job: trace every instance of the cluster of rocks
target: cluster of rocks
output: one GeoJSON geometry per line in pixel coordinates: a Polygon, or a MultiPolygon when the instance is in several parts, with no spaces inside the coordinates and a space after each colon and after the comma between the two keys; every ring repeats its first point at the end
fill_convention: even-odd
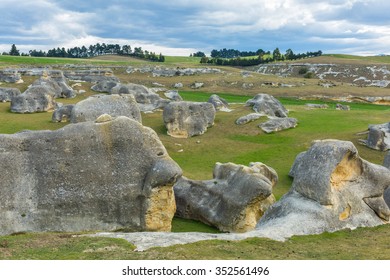
{"type": "Polygon", "coordinates": [[[22,81],[21,76],[19,72],[15,69],[2,69],[4,70],[0,70],[0,82],[13,83],[23,82],[22,81]]]}
{"type": "Polygon", "coordinates": [[[155,77],[162,77],[185,76],[189,76],[203,74],[220,74],[224,72],[219,69],[213,68],[178,68],[180,67],[174,68],[169,68],[157,66],[153,67],[149,66],[145,66],[140,68],[131,67],[131,66],[127,68],[126,72],[129,74],[136,72],[145,73],[150,73],[155,77]]]}
{"type": "Polygon", "coordinates": [[[269,133],[283,130],[296,127],[298,122],[297,119],[288,117],[288,111],[277,99],[270,95],[266,94],[257,94],[255,97],[247,101],[245,105],[247,106],[251,106],[256,113],[252,113],[241,117],[236,120],[236,124],[240,125],[245,124],[258,119],[264,116],[267,116],[269,120],[265,122],[260,124],[259,126],[264,132],[269,133]]]}
{"type": "Polygon", "coordinates": [[[123,83],[107,80],[102,80],[91,87],[92,90],[99,92],[105,92],[111,94],[129,95],[129,94],[133,95],[140,108],[141,112],[146,112],[164,108],[170,101],[162,98],[152,90],[142,85],[130,83],[126,84],[121,84],[123,83]]]}
{"type": "Polygon", "coordinates": [[[318,84],[323,87],[332,87],[336,84],[331,80],[337,80],[338,82],[347,83],[356,86],[379,87],[386,88],[390,86],[390,80],[388,79],[390,71],[387,66],[358,65],[336,64],[324,64],[294,63],[290,64],[284,63],[274,63],[270,64],[262,65],[256,70],[258,73],[275,75],[283,77],[302,77],[303,73],[310,73],[315,77],[321,80],[318,84]]]}
{"type": "Polygon", "coordinates": [[[55,109],[57,104],[54,98],[71,98],[75,97],[75,92],[71,87],[67,85],[67,82],[61,71],[57,72],[52,72],[53,76],[44,75],[27,88],[27,90],[21,94],[18,94],[11,99],[11,112],[20,113],[30,113],[39,112],[50,111],[55,109]]]}

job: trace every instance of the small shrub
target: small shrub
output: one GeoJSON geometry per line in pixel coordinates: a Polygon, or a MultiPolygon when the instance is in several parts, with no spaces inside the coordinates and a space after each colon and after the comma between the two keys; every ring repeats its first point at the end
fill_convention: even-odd
{"type": "Polygon", "coordinates": [[[301,76],[302,75],[306,74],[309,70],[307,67],[301,67],[298,72],[301,76]]]}
{"type": "Polygon", "coordinates": [[[312,72],[307,72],[304,76],[304,78],[310,79],[314,77],[314,73],[312,72]]]}

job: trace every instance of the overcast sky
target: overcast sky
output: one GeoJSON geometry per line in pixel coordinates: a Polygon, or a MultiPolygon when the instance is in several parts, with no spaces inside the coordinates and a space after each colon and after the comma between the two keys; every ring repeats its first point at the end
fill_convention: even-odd
{"type": "Polygon", "coordinates": [[[272,51],[277,47],[283,52],[290,47],[294,52],[316,51],[321,50],[325,53],[344,53],[364,55],[390,54],[390,0],[330,0],[326,1],[298,0],[174,0],[167,1],[147,0],[90,0],[86,1],[64,0],[25,0],[21,1],[7,0],[0,0],[0,52],[9,51],[11,44],[15,44],[20,51],[27,52],[32,49],[45,50],[55,47],[88,46],[99,42],[125,44],[168,55],[187,55],[198,50],[208,53],[213,49],[231,48],[243,51],[262,49],[272,51]]]}

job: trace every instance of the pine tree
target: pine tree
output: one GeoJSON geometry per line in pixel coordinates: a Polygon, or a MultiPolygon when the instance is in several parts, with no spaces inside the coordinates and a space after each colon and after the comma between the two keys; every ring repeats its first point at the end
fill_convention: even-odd
{"type": "Polygon", "coordinates": [[[18,49],[17,49],[15,44],[12,44],[11,49],[9,53],[9,55],[14,56],[20,56],[20,53],[18,49]]]}

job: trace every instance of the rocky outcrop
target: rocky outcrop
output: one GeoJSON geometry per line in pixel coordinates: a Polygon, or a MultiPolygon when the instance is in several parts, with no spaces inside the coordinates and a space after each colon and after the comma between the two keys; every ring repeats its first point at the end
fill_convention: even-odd
{"type": "Polygon", "coordinates": [[[207,128],[211,127],[214,123],[215,115],[215,110],[213,105],[209,103],[203,102],[170,102],[164,109],[163,114],[163,118],[165,126],[166,126],[168,135],[177,138],[188,138],[196,135],[200,135],[204,134],[207,130],[207,128]]]}
{"type": "Polygon", "coordinates": [[[294,178],[291,190],[277,202],[271,206],[258,223],[256,229],[263,234],[267,233],[275,239],[284,239],[294,235],[318,234],[326,231],[330,232],[346,228],[367,227],[380,225],[389,221],[390,211],[383,198],[384,193],[390,184],[390,171],[382,166],[370,163],[360,158],[354,145],[350,142],[334,140],[324,140],[322,141],[315,141],[309,150],[299,155],[296,160],[290,173],[294,178]]]}
{"type": "Polygon", "coordinates": [[[374,125],[370,125],[368,131],[368,135],[367,140],[365,140],[361,139],[360,142],[368,147],[376,150],[385,151],[390,149],[390,123],[383,123],[385,124],[374,125]]]}
{"type": "Polygon", "coordinates": [[[44,72],[42,77],[33,82],[34,83],[30,86],[32,87],[37,86],[41,86],[46,87],[51,91],[54,98],[74,98],[76,95],[75,91],[68,85],[66,80],[64,76],[63,75],[62,71],[51,71],[50,76],[45,72],[44,72]]]}
{"type": "Polygon", "coordinates": [[[185,76],[189,76],[203,74],[216,74],[223,73],[220,69],[212,68],[178,68],[180,67],[172,68],[162,67],[158,66],[154,67],[147,66],[140,68],[136,68],[131,66],[127,68],[126,73],[131,74],[136,72],[145,73],[152,73],[153,77],[162,77],[185,76]]]}
{"type": "Polygon", "coordinates": [[[208,100],[208,103],[211,103],[214,107],[216,111],[221,111],[230,112],[229,105],[227,101],[223,98],[222,98],[215,94],[212,94],[208,100]]]}
{"type": "Polygon", "coordinates": [[[236,120],[236,124],[239,125],[247,124],[247,123],[260,119],[260,118],[265,116],[265,114],[259,113],[252,113],[241,117],[236,120]]]}
{"type": "Polygon", "coordinates": [[[261,113],[266,115],[268,116],[284,118],[288,116],[288,111],[277,99],[270,95],[266,94],[258,94],[253,98],[251,99],[246,102],[246,106],[252,106],[254,111],[257,113],[261,113]]]}
{"type": "Polygon", "coordinates": [[[309,109],[327,109],[330,107],[326,104],[317,104],[309,103],[304,105],[309,109]]]}
{"type": "Polygon", "coordinates": [[[106,79],[102,78],[94,84],[91,88],[91,90],[98,92],[105,93],[109,93],[115,87],[120,84],[119,81],[108,79],[106,79]]]}
{"type": "Polygon", "coordinates": [[[204,83],[202,82],[195,82],[191,84],[191,88],[194,89],[199,89],[203,87],[204,85],[204,83]]]}
{"type": "Polygon", "coordinates": [[[73,123],[81,122],[90,121],[94,120],[101,115],[105,114],[109,114],[113,117],[124,116],[128,117],[141,123],[142,121],[140,111],[136,102],[133,95],[95,95],[77,103],[72,109],[71,112],[70,121],[73,123]]]}
{"type": "Polygon", "coordinates": [[[112,70],[108,69],[89,69],[85,70],[79,69],[75,69],[77,70],[73,70],[65,71],[64,73],[65,77],[71,80],[78,81],[82,81],[96,83],[102,81],[110,81],[119,82],[119,80],[114,74],[112,70]]]}
{"type": "Polygon", "coordinates": [[[172,185],[181,174],[181,169],[170,157],[154,131],[127,117],[119,117],[112,120],[105,118],[99,118],[94,122],[86,122],[68,125],[56,131],[31,131],[8,135],[0,135],[0,178],[1,182],[0,195],[0,234],[4,235],[16,232],[28,232],[65,231],[69,232],[90,231],[110,231],[124,229],[131,231],[169,231],[175,210],[175,203],[172,185]]]}
{"type": "Polygon", "coordinates": [[[130,83],[126,84],[119,83],[110,90],[110,94],[130,94],[134,95],[135,99],[138,104],[140,109],[142,112],[153,111],[157,109],[161,109],[165,107],[170,101],[162,98],[152,90],[142,85],[130,83]]]}
{"type": "Polygon", "coordinates": [[[69,105],[58,106],[57,110],[56,108],[52,115],[52,122],[66,122],[70,121],[72,112],[74,106],[73,104],[69,104],[69,105]]]}
{"type": "Polygon", "coordinates": [[[20,113],[29,113],[42,112],[54,110],[56,106],[56,102],[55,102],[53,90],[46,86],[33,86],[28,88],[25,92],[11,99],[11,112],[20,113]]]}
{"type": "Polygon", "coordinates": [[[21,76],[16,69],[2,69],[4,70],[0,70],[0,82],[14,83],[21,82],[21,76]]]}
{"type": "Polygon", "coordinates": [[[176,101],[183,101],[183,99],[180,95],[177,90],[171,90],[164,92],[165,98],[166,96],[169,100],[176,101]]]}
{"type": "Polygon", "coordinates": [[[7,88],[1,87],[0,90],[0,102],[9,102],[13,99],[12,98],[21,94],[20,90],[16,88],[7,88]]]}
{"type": "Polygon", "coordinates": [[[280,131],[296,127],[298,123],[297,119],[293,118],[285,118],[269,117],[269,120],[265,122],[260,124],[259,126],[264,132],[268,133],[280,131]]]}
{"type": "Polygon", "coordinates": [[[351,110],[350,109],[350,106],[349,105],[345,105],[338,103],[336,105],[336,110],[347,111],[351,110]]]}
{"type": "Polygon", "coordinates": [[[272,189],[275,185],[278,179],[276,172],[271,168],[261,163],[252,163],[248,166],[238,165],[231,163],[224,164],[218,163],[215,166],[212,180],[202,181],[194,181],[183,177],[174,185],[174,190],[177,207],[176,216],[188,219],[197,220],[215,227],[222,231],[233,232],[245,232],[254,229],[259,219],[265,211],[275,200],[272,194],[272,189]]]}

